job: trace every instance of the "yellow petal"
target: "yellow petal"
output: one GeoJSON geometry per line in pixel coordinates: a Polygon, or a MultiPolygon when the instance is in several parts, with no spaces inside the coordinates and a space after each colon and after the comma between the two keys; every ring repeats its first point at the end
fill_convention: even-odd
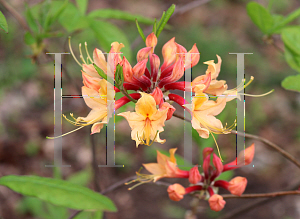
{"type": "Polygon", "coordinates": [[[208,100],[208,96],[206,94],[202,93],[197,93],[195,97],[194,96],[192,102],[193,106],[193,110],[199,110],[208,100]]]}
{"type": "Polygon", "coordinates": [[[160,165],[157,163],[149,163],[147,164],[143,164],[143,165],[147,171],[149,171],[151,174],[159,176],[163,176],[165,173],[164,169],[162,169],[160,165]]]}
{"type": "Polygon", "coordinates": [[[226,91],[228,86],[227,87],[226,81],[222,80],[212,80],[209,86],[205,91],[205,93],[211,94],[217,96],[221,95],[226,91]]]}
{"type": "Polygon", "coordinates": [[[141,93],[142,97],[138,100],[135,107],[135,111],[139,114],[144,116],[145,117],[150,117],[157,112],[155,99],[149,94],[143,93],[141,93]]]}
{"type": "Polygon", "coordinates": [[[175,151],[176,153],[177,148],[171,148],[170,150],[169,148],[170,157],[170,161],[176,164],[175,151]]]}
{"type": "Polygon", "coordinates": [[[91,108],[92,109],[99,109],[105,107],[106,109],[106,101],[102,98],[106,98],[104,97],[100,97],[98,92],[92,89],[88,88],[84,86],[82,88],[82,95],[87,106],[91,108]]]}

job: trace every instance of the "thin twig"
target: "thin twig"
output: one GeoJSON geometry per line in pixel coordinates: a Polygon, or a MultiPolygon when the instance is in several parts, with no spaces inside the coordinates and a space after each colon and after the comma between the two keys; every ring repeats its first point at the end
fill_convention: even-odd
{"type": "MultiPolygon", "coordinates": [[[[248,203],[226,214],[219,218],[217,219],[232,219],[237,216],[242,214],[253,209],[257,206],[261,206],[264,204],[266,204],[275,200],[277,200],[275,199],[282,196],[276,196],[272,198],[270,197],[265,198],[261,200],[257,200],[251,203],[248,203]]],[[[299,189],[300,181],[298,181],[298,182],[292,185],[285,190],[288,191],[299,189]]]]}
{"type": "MultiPolygon", "coordinates": [[[[232,129],[231,134],[236,134],[240,136],[244,136],[248,138],[254,139],[264,143],[268,146],[272,148],[278,152],[283,156],[292,162],[298,167],[300,168],[300,162],[294,157],[291,154],[284,150],[280,147],[274,143],[270,141],[265,138],[259,136],[246,133],[238,132],[232,129]]],[[[173,116],[174,116],[183,120],[189,121],[189,122],[191,121],[185,118],[181,115],[175,112],[174,112],[173,116]]]]}
{"type": "Polygon", "coordinates": [[[0,3],[12,14],[19,23],[24,29],[29,31],[30,30],[24,18],[11,6],[4,0],[0,0],[0,3]]]}
{"type": "Polygon", "coordinates": [[[123,180],[119,181],[107,188],[102,191],[101,194],[106,194],[122,186],[127,182],[135,179],[136,177],[136,175],[128,177],[123,180]]]}
{"type": "Polygon", "coordinates": [[[270,193],[256,194],[244,194],[240,196],[230,195],[223,195],[221,196],[225,199],[236,198],[259,198],[274,197],[278,196],[293,195],[300,195],[300,191],[298,190],[294,191],[288,191],[274,192],[270,193]]]}
{"type": "Polygon", "coordinates": [[[297,166],[300,168],[300,164],[296,159],[296,158],[291,155],[291,154],[284,150],[280,147],[274,143],[262,137],[246,133],[237,132],[233,130],[232,129],[231,134],[236,134],[240,136],[244,136],[248,138],[254,139],[260,141],[264,143],[270,147],[274,149],[278,152],[283,156],[285,157],[292,162],[297,166]]]}

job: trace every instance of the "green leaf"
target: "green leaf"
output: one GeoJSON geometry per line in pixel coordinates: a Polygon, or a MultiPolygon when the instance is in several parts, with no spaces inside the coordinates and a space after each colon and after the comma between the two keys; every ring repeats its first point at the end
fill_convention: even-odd
{"type": "Polygon", "coordinates": [[[68,4],[68,2],[70,1],[66,0],[60,5],[62,6],[55,8],[57,9],[55,12],[52,8],[51,13],[49,12],[46,18],[44,25],[44,29],[46,30],[60,17],[65,9],[67,8],[68,4]]]}
{"type": "Polygon", "coordinates": [[[89,0],[76,0],[77,6],[79,11],[82,16],[84,16],[86,12],[88,3],[89,0]]]}
{"type": "Polygon", "coordinates": [[[80,213],[73,218],[76,219],[102,219],[103,215],[103,213],[101,212],[88,212],[84,211],[80,213]]]}
{"type": "Polygon", "coordinates": [[[300,74],[296,75],[294,75],[286,77],[282,82],[281,84],[285,89],[295,91],[300,92],[300,74]]]}
{"type": "Polygon", "coordinates": [[[0,178],[0,185],[6,186],[14,191],[19,193],[23,195],[36,197],[42,200],[56,205],[74,209],[78,210],[109,211],[115,211],[117,210],[113,202],[108,198],[85,187],[79,186],[63,180],[47,178],[35,176],[20,176],[11,175],[0,178]]]}
{"type": "Polygon", "coordinates": [[[130,62],[131,60],[131,51],[130,44],[126,36],[126,34],[116,26],[110,23],[103,21],[96,20],[92,19],[88,19],[91,28],[94,32],[96,36],[101,47],[106,51],[110,51],[111,47],[111,43],[117,41],[115,42],[123,43],[125,47],[120,51],[124,53],[120,55],[122,56],[126,56],[126,57],[130,62]]]}
{"type": "Polygon", "coordinates": [[[295,26],[293,27],[289,27],[285,28],[282,30],[282,34],[281,36],[284,43],[286,47],[287,47],[294,53],[298,55],[300,55],[300,26],[295,26]]]}
{"type": "Polygon", "coordinates": [[[7,33],[8,33],[8,27],[6,19],[2,12],[0,10],[0,29],[1,29],[7,33]]]}
{"type": "Polygon", "coordinates": [[[107,80],[107,76],[105,72],[94,63],[93,64],[93,65],[98,74],[104,79],[107,80]]]}
{"type": "Polygon", "coordinates": [[[168,10],[163,15],[161,19],[157,28],[156,36],[158,37],[164,28],[168,21],[172,15],[175,9],[175,4],[172,4],[168,10]]]}
{"type": "Polygon", "coordinates": [[[300,8],[297,9],[281,19],[279,20],[281,21],[275,21],[274,19],[274,26],[271,31],[273,34],[273,32],[277,32],[282,28],[286,26],[286,25],[294,20],[298,17],[300,16],[300,8]]]}
{"type": "Polygon", "coordinates": [[[82,186],[86,186],[90,181],[92,178],[92,173],[90,169],[86,169],[86,170],[81,171],[74,174],[70,176],[67,180],[72,183],[78,185],[82,186]]]}
{"type": "Polygon", "coordinates": [[[36,41],[34,37],[33,37],[29,31],[27,31],[24,35],[24,40],[25,44],[30,45],[34,44],[36,41]]]}
{"type": "Polygon", "coordinates": [[[137,18],[138,22],[146,24],[153,24],[154,20],[143,16],[139,15],[132,14],[124,11],[113,9],[102,9],[98,10],[95,10],[89,13],[88,16],[88,17],[95,18],[116,19],[131,21],[135,21],[137,18]]]}
{"type": "Polygon", "coordinates": [[[27,5],[26,4],[27,11],[26,9],[25,16],[26,20],[28,24],[28,25],[34,33],[38,33],[39,31],[39,27],[36,21],[36,20],[33,15],[30,8],[29,9],[27,5]]]}
{"type": "Polygon", "coordinates": [[[140,35],[144,42],[146,42],[146,38],[143,32],[143,31],[140,27],[137,20],[136,21],[136,26],[140,35]]]}
{"type": "Polygon", "coordinates": [[[293,53],[289,48],[285,47],[285,50],[284,55],[287,62],[290,66],[293,69],[299,72],[300,74],[300,56],[296,54],[293,53]]]}
{"type": "Polygon", "coordinates": [[[267,9],[266,9],[261,5],[255,2],[251,2],[247,4],[247,10],[248,14],[253,22],[262,32],[266,34],[270,34],[270,30],[273,26],[273,19],[271,15],[268,11],[267,9]]]}

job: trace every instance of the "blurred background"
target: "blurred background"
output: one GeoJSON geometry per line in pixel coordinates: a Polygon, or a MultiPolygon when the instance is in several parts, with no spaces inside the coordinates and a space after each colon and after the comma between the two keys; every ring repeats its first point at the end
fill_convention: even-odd
{"type": "MultiPolygon", "coordinates": [[[[75,54],[79,57],[78,44],[87,42],[90,55],[95,47],[108,52],[111,42],[117,40],[125,44],[124,53],[133,67],[136,63],[136,52],[145,46],[139,35],[133,19],[106,18],[100,17],[95,13],[95,20],[88,28],[83,18],[74,13],[76,1],[70,1],[71,6],[50,26],[44,29],[39,26],[36,35],[34,22],[43,14],[42,7],[46,1],[31,0],[25,1],[12,0],[10,1],[0,0],[0,8],[8,21],[9,33],[0,32],[0,176],[13,174],[20,175],[35,175],[54,178],[55,174],[52,168],[45,168],[45,164],[52,164],[54,156],[53,140],[48,140],[45,136],[53,136],[54,126],[53,58],[44,52],[69,52],[68,43],[68,36],[72,36],[72,45],[75,54]],[[23,18],[27,18],[27,28],[12,13],[16,12],[23,18]],[[8,10],[4,5],[9,5],[14,9],[8,10]],[[30,13],[25,11],[30,7],[30,13]]],[[[101,1],[89,0],[86,14],[99,9],[117,9],[146,18],[139,24],[147,36],[151,31],[151,23],[155,18],[159,19],[163,11],[169,8],[172,3],[176,4],[175,15],[169,20],[169,25],[159,37],[155,53],[161,57],[161,48],[172,37],[189,51],[195,42],[201,54],[200,63],[193,69],[193,78],[205,73],[207,66],[202,63],[216,58],[217,53],[222,59],[221,71],[218,79],[226,80],[230,88],[236,87],[236,56],[227,53],[241,52],[254,54],[245,56],[245,76],[248,81],[251,75],[256,79],[245,91],[250,94],[263,94],[274,88],[273,94],[261,98],[246,97],[246,132],[264,137],[277,144],[298,158],[300,154],[300,97],[298,93],[281,88],[281,81],[288,75],[296,74],[285,61],[281,51],[284,47],[279,37],[275,37],[276,47],[263,41],[263,35],[252,22],[247,14],[246,5],[249,1],[243,0],[180,1],[160,0],[147,1],[143,0],[105,0],[101,1]]],[[[122,118],[117,118],[116,131],[116,164],[124,164],[125,168],[99,168],[97,181],[102,190],[117,182],[134,175],[143,163],[156,162],[156,150],[168,151],[169,148],[178,147],[178,154],[183,155],[183,121],[174,117],[165,123],[164,132],[159,136],[167,142],[162,145],[155,143],[150,147],[142,145],[136,148],[135,143],[130,137],[130,129],[127,121],[122,118]]],[[[125,185],[107,194],[115,203],[118,209],[118,213],[105,213],[106,219],[151,219],[156,218],[169,219],[184,218],[195,204],[196,200],[187,196],[179,203],[169,200],[166,187],[153,184],[144,184],[130,191],[125,185]]],[[[262,143],[251,139],[246,139],[246,147],[255,141],[256,151],[253,164],[228,173],[223,179],[230,179],[236,175],[248,178],[248,185],[244,194],[282,191],[299,180],[299,168],[262,143]]],[[[71,165],[71,168],[61,168],[62,178],[95,189],[93,178],[90,126],[63,137],[63,163],[71,165]]],[[[0,187],[0,218],[7,219],[56,218],[68,218],[69,210],[41,202],[37,199],[24,197],[4,187],[0,187]]],[[[284,219],[300,219],[300,196],[288,196],[275,199],[232,218],[243,219],[261,218],[284,219]]],[[[82,84],[81,69],[70,55],[63,55],[62,91],[63,95],[79,95],[82,84]]],[[[255,200],[249,199],[228,199],[226,206],[221,212],[210,211],[207,201],[197,203],[197,218],[219,218],[255,200]]],[[[90,110],[81,98],[63,98],[63,114],[85,117],[90,110]]],[[[235,157],[235,134],[216,136],[225,163],[232,161],[235,157]]],[[[97,164],[106,164],[105,128],[93,137],[96,147],[97,164]]],[[[194,165],[202,162],[201,152],[204,147],[212,147],[216,149],[213,139],[200,139],[194,132],[194,165]]],[[[272,12],[285,15],[299,7],[300,2],[296,0],[276,1],[272,4],[272,12]]],[[[236,102],[232,100],[218,117],[224,123],[232,124],[236,116],[236,102]]],[[[63,120],[63,134],[76,128],[63,120]]],[[[133,104],[128,104],[123,110],[133,110],[133,104]]],[[[93,218],[82,214],[77,218],[93,218]]],[[[267,5],[268,1],[260,0],[261,5],[267,5]]],[[[184,113],[175,103],[178,113],[184,113]]],[[[164,179],[163,181],[174,183],[178,181],[164,179]]],[[[299,17],[294,23],[300,23],[299,17]]],[[[188,186],[185,180],[181,184],[188,186]]],[[[224,189],[221,194],[228,193],[224,189]]]]}

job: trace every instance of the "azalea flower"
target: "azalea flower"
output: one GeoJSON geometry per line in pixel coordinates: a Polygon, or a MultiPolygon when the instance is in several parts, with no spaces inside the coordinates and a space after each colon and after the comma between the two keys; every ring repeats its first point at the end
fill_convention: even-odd
{"type": "Polygon", "coordinates": [[[229,133],[230,129],[224,128],[220,120],[215,117],[217,115],[222,112],[222,111],[225,107],[226,103],[226,98],[220,97],[218,97],[216,101],[212,100],[209,100],[208,95],[203,93],[196,93],[196,95],[192,100],[192,110],[191,108],[192,116],[192,127],[199,133],[200,137],[204,138],[208,138],[210,133],[219,134],[225,134],[229,133]]]}
{"type": "Polygon", "coordinates": [[[223,209],[226,203],[221,195],[215,193],[217,187],[221,187],[227,190],[234,195],[241,196],[245,189],[247,185],[247,178],[238,176],[230,180],[229,182],[224,180],[216,180],[223,172],[234,169],[238,168],[244,165],[242,162],[244,160],[246,165],[250,164],[253,160],[255,148],[253,143],[251,146],[240,152],[237,159],[227,164],[223,165],[221,159],[214,153],[212,148],[205,148],[203,151],[203,174],[199,174],[198,166],[191,168],[188,175],[189,181],[192,185],[186,188],[181,185],[177,183],[169,186],[167,190],[171,200],[176,201],[183,199],[184,195],[191,193],[197,193],[201,195],[205,192],[209,197],[208,201],[211,209],[215,211],[219,211],[223,209]],[[212,160],[213,166],[211,164],[211,154],[213,158],[212,160]],[[245,155],[245,159],[242,159],[244,154],[245,155]]]}
{"type": "Polygon", "coordinates": [[[173,148],[169,150],[170,156],[170,157],[167,156],[157,151],[157,163],[153,163],[143,164],[143,165],[147,171],[148,170],[151,174],[152,175],[146,174],[142,174],[138,172],[137,173],[137,179],[126,184],[129,184],[135,182],[139,182],[139,183],[129,189],[132,189],[137,186],[141,184],[151,182],[155,182],[160,179],[163,178],[189,178],[189,171],[185,171],[178,168],[175,156],[175,151],[176,153],[177,148],[173,148]]]}
{"type": "Polygon", "coordinates": [[[132,130],[131,135],[132,139],[136,141],[136,147],[140,144],[150,145],[150,141],[155,142],[163,143],[166,141],[160,139],[159,134],[163,129],[164,123],[167,117],[168,112],[168,108],[160,110],[156,108],[156,103],[154,98],[149,94],[141,92],[142,97],[137,101],[135,108],[135,112],[125,112],[117,114],[126,118],[132,130]]]}

